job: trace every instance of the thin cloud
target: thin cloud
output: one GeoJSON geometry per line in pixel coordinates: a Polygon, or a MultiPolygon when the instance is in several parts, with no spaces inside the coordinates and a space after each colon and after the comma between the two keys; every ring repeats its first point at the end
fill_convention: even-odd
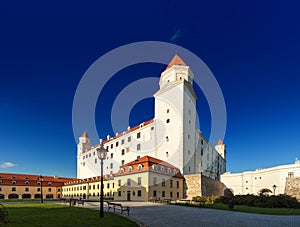
{"type": "Polygon", "coordinates": [[[3,168],[8,168],[18,165],[11,162],[2,162],[4,163],[0,164],[0,168],[5,169],[3,168]]]}
{"type": "Polygon", "coordinates": [[[170,41],[175,42],[177,41],[182,37],[183,33],[181,28],[177,27],[175,27],[173,33],[174,34],[170,37],[170,41]]]}

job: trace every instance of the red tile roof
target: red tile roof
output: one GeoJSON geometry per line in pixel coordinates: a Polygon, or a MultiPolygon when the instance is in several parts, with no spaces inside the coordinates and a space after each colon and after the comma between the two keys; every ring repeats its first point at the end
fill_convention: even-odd
{"type": "Polygon", "coordinates": [[[81,137],[88,138],[89,138],[89,137],[86,131],[84,131],[81,137]]]}
{"type": "Polygon", "coordinates": [[[219,140],[217,144],[218,145],[224,145],[223,141],[220,139],[219,140]]]}
{"type": "Polygon", "coordinates": [[[173,58],[168,65],[165,70],[169,69],[170,68],[174,65],[180,65],[187,66],[183,60],[176,54],[173,58]]]}

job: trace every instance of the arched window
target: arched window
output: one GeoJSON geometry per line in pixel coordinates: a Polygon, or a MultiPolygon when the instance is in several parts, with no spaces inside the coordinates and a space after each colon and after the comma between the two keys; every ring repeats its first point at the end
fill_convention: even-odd
{"type": "Polygon", "coordinates": [[[125,169],[124,171],[124,168],[121,168],[120,171],[120,173],[124,173],[125,169]]]}
{"type": "Polygon", "coordinates": [[[28,185],[29,183],[29,181],[25,181],[25,184],[28,185]]]}
{"type": "Polygon", "coordinates": [[[143,167],[140,163],[138,166],[138,170],[142,170],[143,168],[143,167]]]}
{"type": "Polygon", "coordinates": [[[153,164],[152,167],[153,170],[157,170],[157,165],[153,164]]]}
{"type": "Polygon", "coordinates": [[[162,172],[166,171],[165,170],[165,169],[162,165],[160,168],[161,173],[162,172]]]}
{"type": "Polygon", "coordinates": [[[128,169],[128,172],[132,172],[133,171],[133,167],[131,165],[128,169]]]}
{"type": "Polygon", "coordinates": [[[171,169],[169,167],[167,170],[167,173],[172,173],[171,169]]]}

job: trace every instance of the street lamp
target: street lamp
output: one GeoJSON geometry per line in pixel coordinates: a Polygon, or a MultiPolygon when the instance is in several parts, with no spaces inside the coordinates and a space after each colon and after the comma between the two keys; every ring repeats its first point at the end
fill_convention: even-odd
{"type": "Polygon", "coordinates": [[[102,141],[100,147],[96,149],[98,158],[101,160],[101,176],[100,199],[100,211],[99,215],[101,219],[102,218],[104,217],[103,206],[103,160],[106,159],[107,154],[107,150],[103,147],[103,144],[102,141]]]}
{"type": "Polygon", "coordinates": [[[41,198],[40,202],[43,203],[43,194],[42,187],[43,177],[41,174],[38,179],[40,182],[40,189],[41,193],[40,191],[41,197],[41,198]]]}
{"type": "Polygon", "coordinates": [[[275,196],[275,191],[277,187],[274,183],[273,188],[274,194],[275,196]]]}

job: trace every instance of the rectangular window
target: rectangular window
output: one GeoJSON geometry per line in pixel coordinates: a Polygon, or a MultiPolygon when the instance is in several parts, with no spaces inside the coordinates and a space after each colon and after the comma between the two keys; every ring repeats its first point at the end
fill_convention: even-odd
{"type": "Polygon", "coordinates": [[[100,184],[97,184],[97,188],[99,191],[100,187],[100,184]]]}
{"type": "Polygon", "coordinates": [[[95,190],[95,185],[93,185],[93,190],[95,190]]]}
{"type": "Polygon", "coordinates": [[[122,146],[124,143],[124,139],[122,139],[121,142],[122,146]]]}
{"type": "Polygon", "coordinates": [[[28,186],[27,188],[26,186],[25,191],[28,192],[29,190],[28,186]]]}
{"type": "Polygon", "coordinates": [[[0,187],[0,191],[2,191],[2,187],[0,187]]]}
{"type": "Polygon", "coordinates": [[[169,113],[169,111],[171,110],[167,109],[167,113],[169,113]]]}
{"type": "Polygon", "coordinates": [[[125,160],[122,160],[121,163],[123,166],[125,162],[125,160]]]}
{"type": "Polygon", "coordinates": [[[165,191],[162,191],[162,197],[165,197],[165,191]]]}
{"type": "Polygon", "coordinates": [[[137,144],[137,150],[140,150],[141,148],[141,144],[137,144]]]}
{"type": "Polygon", "coordinates": [[[111,160],[113,157],[113,153],[111,153],[111,160]]]}
{"type": "Polygon", "coordinates": [[[140,197],[142,196],[142,194],[141,190],[138,190],[137,192],[137,196],[140,197]]]}
{"type": "Polygon", "coordinates": [[[203,139],[201,139],[201,145],[203,145],[203,139]]]}
{"type": "Polygon", "coordinates": [[[170,194],[170,198],[174,197],[173,196],[173,192],[171,190],[170,194]]]}
{"type": "Polygon", "coordinates": [[[288,178],[290,178],[294,177],[294,172],[288,172],[288,178]]]}
{"type": "Polygon", "coordinates": [[[121,180],[118,180],[118,186],[121,186],[121,180]]]}
{"type": "Polygon", "coordinates": [[[157,191],[155,189],[153,192],[153,197],[156,197],[157,195],[157,191]]]}
{"type": "Polygon", "coordinates": [[[170,123],[170,119],[168,119],[167,118],[166,123],[170,123]]]}
{"type": "Polygon", "coordinates": [[[114,182],[112,187],[114,188],[114,182]]]}
{"type": "Polygon", "coordinates": [[[16,187],[12,187],[12,191],[16,191],[16,187]]]}
{"type": "Polygon", "coordinates": [[[121,151],[121,155],[124,155],[125,153],[125,149],[122,149],[121,151]]]}
{"type": "Polygon", "coordinates": [[[110,168],[113,169],[113,163],[110,163],[110,168]]]}
{"type": "Polygon", "coordinates": [[[157,178],[155,177],[153,177],[153,185],[156,185],[157,183],[157,178]]]}
{"type": "Polygon", "coordinates": [[[173,180],[170,180],[170,186],[172,189],[173,185],[173,180]]]}
{"type": "Polygon", "coordinates": [[[131,142],[131,137],[129,135],[128,140],[128,142],[131,142]]]}
{"type": "Polygon", "coordinates": [[[151,131],[155,130],[154,129],[154,127],[151,127],[151,131]]]}
{"type": "Polygon", "coordinates": [[[121,197],[121,191],[118,191],[118,196],[121,197]]]}
{"type": "Polygon", "coordinates": [[[138,140],[141,136],[141,133],[139,131],[137,134],[137,138],[138,140]]]}
{"type": "Polygon", "coordinates": [[[176,181],[176,187],[179,188],[179,181],[176,181]]]}
{"type": "Polygon", "coordinates": [[[97,163],[97,159],[95,159],[95,165],[97,163]]]}
{"type": "Polygon", "coordinates": [[[90,152],[89,157],[91,157],[91,153],[90,152]]]}
{"type": "Polygon", "coordinates": [[[110,184],[108,182],[107,184],[107,189],[111,188],[110,187],[110,184]]]}
{"type": "Polygon", "coordinates": [[[201,148],[201,156],[203,156],[203,148],[201,148]]]}
{"type": "Polygon", "coordinates": [[[51,188],[48,188],[48,192],[51,192],[51,188]]]}
{"type": "Polygon", "coordinates": [[[113,144],[111,144],[111,150],[113,148],[113,144]]]}
{"type": "Polygon", "coordinates": [[[37,188],[37,192],[40,192],[41,191],[40,188],[37,188]]]}
{"type": "Polygon", "coordinates": [[[109,146],[106,146],[106,150],[108,151],[109,150],[109,146]]]}
{"type": "Polygon", "coordinates": [[[162,182],[162,187],[165,187],[165,179],[163,177],[162,182]]]}
{"type": "Polygon", "coordinates": [[[139,177],[138,178],[137,184],[140,185],[142,184],[142,179],[143,178],[139,177]]]}
{"type": "Polygon", "coordinates": [[[178,191],[176,194],[177,198],[179,198],[179,194],[180,195],[178,191]]]}
{"type": "Polygon", "coordinates": [[[131,186],[131,181],[129,177],[127,180],[127,186],[131,186]]]}
{"type": "MultiPolygon", "coordinates": [[[[83,190],[86,190],[86,186],[83,186],[83,190]]],[[[82,190],[82,187],[80,187],[80,190],[82,190]]]]}
{"type": "Polygon", "coordinates": [[[120,142],[116,142],[116,147],[118,147],[119,143],[120,142]]]}

